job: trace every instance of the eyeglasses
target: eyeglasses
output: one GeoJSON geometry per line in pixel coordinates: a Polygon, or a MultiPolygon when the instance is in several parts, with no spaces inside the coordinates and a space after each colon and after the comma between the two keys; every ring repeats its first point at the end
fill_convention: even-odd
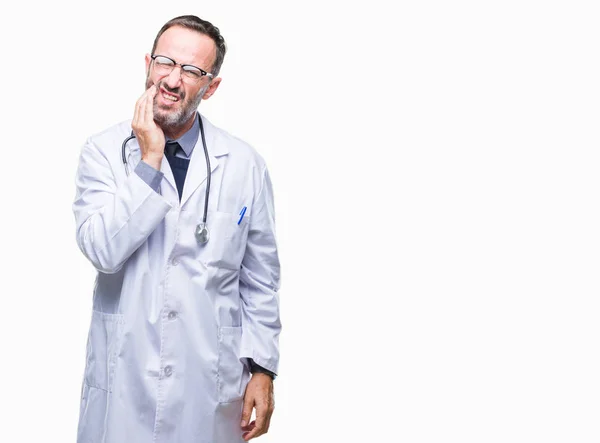
{"type": "Polygon", "coordinates": [[[214,77],[212,73],[208,73],[202,69],[192,65],[184,64],[179,64],[169,57],[158,55],[150,55],[154,62],[154,68],[157,74],[162,75],[169,75],[177,65],[181,67],[181,77],[184,82],[191,84],[196,84],[201,80],[204,75],[211,79],[214,77]]]}

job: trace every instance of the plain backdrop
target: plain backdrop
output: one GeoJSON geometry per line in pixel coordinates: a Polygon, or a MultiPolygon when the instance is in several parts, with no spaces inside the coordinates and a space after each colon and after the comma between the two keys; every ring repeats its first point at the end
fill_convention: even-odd
{"type": "Polygon", "coordinates": [[[164,21],[191,12],[219,26],[229,46],[218,92],[199,109],[215,124],[252,144],[266,159],[273,181],[282,275],[281,373],[275,383],[276,407],[270,432],[258,440],[265,443],[330,442],[482,443],[600,442],[599,274],[600,256],[599,164],[600,70],[600,9],[594,1],[306,1],[168,2],[141,1],[57,2],[25,1],[3,6],[0,14],[1,138],[1,203],[0,440],[8,442],[75,441],[95,271],[76,247],[72,205],[78,155],[85,138],[131,116],[145,84],[144,58],[164,21]]]}

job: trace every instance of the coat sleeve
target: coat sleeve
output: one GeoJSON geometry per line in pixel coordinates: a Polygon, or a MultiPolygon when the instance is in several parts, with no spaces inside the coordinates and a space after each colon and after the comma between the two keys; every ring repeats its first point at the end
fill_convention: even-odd
{"type": "Polygon", "coordinates": [[[277,374],[279,359],[279,337],[281,326],[279,311],[280,266],[275,235],[275,219],[272,186],[266,167],[263,172],[261,189],[254,203],[251,216],[246,248],[240,272],[240,292],[242,303],[242,340],[241,359],[252,358],[255,363],[277,374]]]}
{"type": "Polygon", "coordinates": [[[109,274],[118,272],[126,261],[148,237],[169,211],[171,207],[165,199],[157,193],[136,174],[132,172],[122,185],[117,186],[110,163],[92,140],[88,138],[81,151],[76,177],[76,194],[73,206],[76,224],[76,238],[78,246],[98,271],[109,274]]]}

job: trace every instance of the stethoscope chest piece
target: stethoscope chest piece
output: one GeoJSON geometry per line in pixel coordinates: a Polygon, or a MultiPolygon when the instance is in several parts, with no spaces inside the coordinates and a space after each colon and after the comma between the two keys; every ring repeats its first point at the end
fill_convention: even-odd
{"type": "Polygon", "coordinates": [[[205,224],[206,223],[200,223],[196,228],[195,235],[197,240],[200,244],[204,244],[208,242],[209,238],[209,233],[208,229],[205,224]]]}

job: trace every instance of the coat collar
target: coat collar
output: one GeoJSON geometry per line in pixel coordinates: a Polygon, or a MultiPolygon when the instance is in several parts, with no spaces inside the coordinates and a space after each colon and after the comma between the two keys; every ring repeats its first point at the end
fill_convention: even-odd
{"type": "MultiPolygon", "coordinates": [[[[207,179],[207,166],[202,137],[201,133],[192,153],[181,200],[181,207],[184,206],[191,196],[207,179]]],[[[218,166],[220,162],[218,158],[222,156],[227,155],[229,151],[227,145],[222,138],[218,136],[218,129],[213,125],[204,117],[198,114],[202,121],[201,127],[203,126],[210,166],[211,175],[218,166]]],[[[174,179],[167,160],[163,159],[162,167],[168,169],[174,184],[174,179]]]]}
{"type": "Polygon", "coordinates": [[[166,142],[174,141],[178,143],[184,152],[187,158],[189,158],[195,147],[200,136],[200,130],[199,121],[200,117],[199,113],[196,113],[194,121],[192,127],[184,134],[179,138],[175,140],[167,138],[166,142]]]}

